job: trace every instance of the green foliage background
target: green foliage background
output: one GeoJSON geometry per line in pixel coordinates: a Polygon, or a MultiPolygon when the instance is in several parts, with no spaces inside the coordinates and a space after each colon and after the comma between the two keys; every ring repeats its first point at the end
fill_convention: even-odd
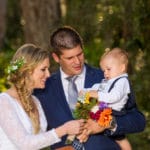
{"type": "MultiPolygon", "coordinates": [[[[63,16],[61,21],[63,25],[70,25],[77,29],[83,38],[85,47],[84,49],[86,57],[86,61],[90,64],[99,67],[99,58],[106,48],[119,47],[126,49],[130,55],[130,60],[131,66],[129,74],[133,85],[134,90],[136,94],[137,103],[140,110],[146,115],[147,124],[144,132],[141,133],[128,135],[134,150],[148,150],[150,147],[150,101],[150,94],[149,90],[150,84],[150,42],[149,43],[150,35],[150,0],[108,0],[100,0],[102,1],[94,0],[66,0],[67,8],[68,10],[65,16],[63,16]]],[[[17,0],[8,2],[7,25],[7,30],[4,45],[0,52],[0,73],[0,92],[5,91],[8,87],[6,80],[7,75],[4,71],[16,49],[24,42],[23,32],[20,23],[20,8],[17,0]]]]}

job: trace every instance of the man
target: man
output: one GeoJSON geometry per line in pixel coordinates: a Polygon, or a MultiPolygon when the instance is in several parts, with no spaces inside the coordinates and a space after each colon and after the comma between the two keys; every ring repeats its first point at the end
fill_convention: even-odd
{"type": "MultiPolygon", "coordinates": [[[[70,76],[77,76],[75,83],[79,92],[81,89],[91,87],[95,83],[99,83],[103,77],[103,74],[101,70],[92,67],[86,64],[85,63],[82,40],[80,36],[73,28],[69,27],[63,27],[56,30],[52,35],[50,41],[53,52],[52,51],[52,56],[54,59],[60,66],[59,70],[53,74],[46,82],[46,88],[43,90],[39,90],[35,91],[36,96],[40,99],[42,105],[46,115],[48,123],[48,128],[55,128],[60,125],[69,120],[73,119],[73,118],[69,104],[68,93],[69,92],[68,87],[69,82],[67,78],[70,76]]],[[[120,117],[116,117],[116,122],[110,125],[110,129],[106,129],[104,133],[98,133],[93,131],[88,140],[84,144],[85,150],[120,150],[119,146],[116,144],[114,140],[109,137],[111,134],[116,135],[139,132],[144,130],[145,124],[145,119],[143,115],[138,111],[136,107],[130,112],[125,115],[120,117]]],[[[66,137],[64,137],[61,143],[56,144],[51,147],[53,149],[59,148],[65,146],[66,137]]]]}

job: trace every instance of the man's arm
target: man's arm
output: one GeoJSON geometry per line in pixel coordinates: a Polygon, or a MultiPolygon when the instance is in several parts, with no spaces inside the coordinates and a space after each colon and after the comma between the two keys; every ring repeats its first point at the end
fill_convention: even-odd
{"type": "Polygon", "coordinates": [[[110,136],[118,136],[126,134],[142,132],[145,128],[145,125],[146,123],[144,115],[136,109],[135,109],[131,111],[133,112],[128,112],[126,115],[120,116],[115,117],[115,123],[113,122],[111,127],[111,123],[109,127],[102,127],[98,125],[98,123],[90,119],[87,122],[85,126],[85,129],[83,133],[77,137],[81,142],[86,142],[89,136],[89,135],[104,132],[105,135],[110,136]]]}
{"type": "MultiPolygon", "coordinates": [[[[144,115],[140,112],[139,112],[137,108],[133,108],[135,109],[131,111],[124,115],[120,116],[116,116],[115,118],[116,122],[116,126],[115,131],[112,129],[107,129],[105,132],[106,135],[119,135],[133,133],[141,132],[145,129],[146,121],[144,115]]],[[[114,124],[113,125],[114,127],[114,124]]]]}

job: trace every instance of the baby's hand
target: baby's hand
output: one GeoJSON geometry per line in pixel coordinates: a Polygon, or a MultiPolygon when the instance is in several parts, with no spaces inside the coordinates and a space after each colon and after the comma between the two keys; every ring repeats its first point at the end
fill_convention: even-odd
{"type": "Polygon", "coordinates": [[[92,91],[88,91],[90,97],[97,98],[98,98],[98,92],[95,90],[90,90],[92,91]]]}
{"type": "Polygon", "coordinates": [[[85,90],[81,90],[78,94],[80,96],[84,96],[86,92],[85,90]]]}
{"type": "Polygon", "coordinates": [[[78,102],[79,100],[82,104],[84,102],[87,91],[83,90],[81,90],[78,94],[78,102]]]}

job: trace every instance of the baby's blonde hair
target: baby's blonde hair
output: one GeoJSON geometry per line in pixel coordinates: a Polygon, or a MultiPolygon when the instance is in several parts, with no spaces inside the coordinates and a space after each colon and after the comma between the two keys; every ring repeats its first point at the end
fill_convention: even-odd
{"type": "Polygon", "coordinates": [[[108,56],[112,57],[119,61],[120,63],[125,64],[126,70],[127,71],[129,60],[128,56],[129,58],[127,51],[124,50],[120,48],[112,48],[114,49],[108,50],[101,56],[100,61],[101,61],[108,56]]]}

